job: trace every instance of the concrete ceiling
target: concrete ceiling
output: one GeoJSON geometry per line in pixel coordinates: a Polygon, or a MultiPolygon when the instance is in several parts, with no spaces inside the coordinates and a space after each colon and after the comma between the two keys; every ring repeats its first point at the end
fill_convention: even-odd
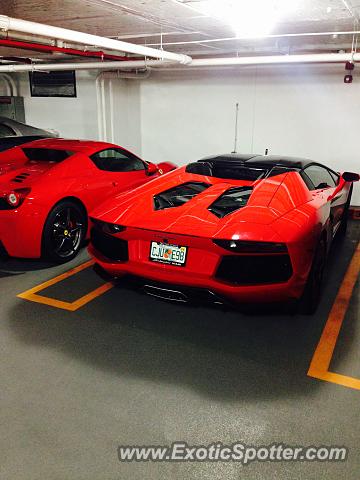
{"type": "MultiPolygon", "coordinates": [[[[0,14],[104,36],[123,39],[129,42],[149,45],[159,48],[162,36],[164,49],[196,56],[213,55],[234,55],[324,52],[350,50],[352,43],[352,35],[301,36],[255,39],[238,39],[219,41],[219,39],[236,37],[233,28],[220,18],[202,13],[199,7],[207,0],[65,0],[60,2],[53,0],[0,0],[0,14]]],[[[360,27],[355,20],[360,18],[360,0],[294,0],[287,1],[296,1],[296,8],[283,17],[271,33],[275,35],[305,33],[351,31],[360,27]]],[[[42,59],[49,59],[49,55],[0,47],[0,56],[21,56],[42,59]]],[[[261,0],[237,0],[256,2],[261,0]]]]}

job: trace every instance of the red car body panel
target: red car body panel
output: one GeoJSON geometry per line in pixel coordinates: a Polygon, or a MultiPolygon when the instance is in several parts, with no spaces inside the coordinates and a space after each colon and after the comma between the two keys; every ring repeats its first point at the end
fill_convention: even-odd
{"type": "Polygon", "coordinates": [[[183,167],[133,191],[131,195],[124,193],[106,202],[90,214],[95,223],[99,221],[124,226],[124,231],[111,235],[128,243],[128,261],[114,261],[90,243],[89,250],[100,266],[113,276],[118,277],[128,274],[165,284],[206,289],[219,296],[235,302],[280,301],[301,297],[311,267],[313,258],[320,236],[325,234],[329,246],[343,213],[349,194],[351,184],[344,181],[340,175],[337,187],[310,191],[299,172],[294,170],[254,181],[225,179],[189,173],[183,167]],[[223,258],[232,253],[213,242],[224,239],[251,242],[277,242],[285,245],[291,261],[292,273],[289,280],[275,283],[239,285],[217,278],[216,273],[223,258]],[[210,184],[208,188],[181,206],[156,211],[153,196],[188,182],[203,182],[210,184]],[[230,188],[237,186],[253,186],[253,191],[245,206],[220,219],[208,209],[217,198],[230,188]],[[150,261],[150,246],[152,241],[164,242],[169,244],[188,247],[186,265],[180,266],[150,261]]]}
{"type": "Polygon", "coordinates": [[[151,180],[165,172],[174,168],[172,164],[161,164],[159,169],[152,176],[147,175],[146,170],[123,172],[112,172],[99,169],[89,157],[102,150],[114,148],[127,152],[119,146],[102,142],[55,139],[44,139],[22,145],[0,153],[0,199],[10,192],[19,189],[31,189],[23,203],[16,209],[6,210],[0,209],[0,241],[8,254],[15,257],[32,258],[37,258],[41,256],[42,231],[47,217],[55,204],[67,197],[80,201],[88,213],[105,200],[114,196],[122,191],[130,190],[151,180]],[[71,151],[72,155],[58,163],[29,161],[23,152],[23,148],[40,148],[71,151]],[[21,182],[16,179],[17,174],[22,176],[21,182]]]}

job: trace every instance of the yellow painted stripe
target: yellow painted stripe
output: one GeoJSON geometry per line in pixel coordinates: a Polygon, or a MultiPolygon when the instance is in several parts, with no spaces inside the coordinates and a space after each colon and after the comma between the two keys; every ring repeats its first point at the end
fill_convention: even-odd
{"type": "Polygon", "coordinates": [[[80,308],[91,301],[100,296],[109,290],[114,287],[113,283],[109,282],[99,287],[95,290],[85,295],[79,299],[72,303],[72,311],[74,311],[80,308]]]}
{"type": "Polygon", "coordinates": [[[17,295],[17,297],[28,300],[30,301],[47,305],[57,308],[69,311],[75,311],[106,292],[112,288],[113,284],[110,282],[104,284],[73,302],[68,302],[59,300],[41,295],[37,293],[68,278],[93,265],[95,261],[91,260],[70,270],[28,290],[17,295]]]}
{"type": "Polygon", "coordinates": [[[360,270],[360,244],[358,244],[332,308],[318,344],[313,356],[308,372],[309,376],[328,381],[353,388],[360,389],[360,380],[355,378],[333,373],[328,371],[329,367],[337,341],[340,331],[360,270]]]}
{"type": "Polygon", "coordinates": [[[36,294],[30,293],[26,295],[24,294],[18,295],[20,298],[37,303],[47,305],[61,309],[72,311],[72,304],[71,302],[67,302],[36,294]]]}
{"type": "Polygon", "coordinates": [[[317,375],[311,375],[318,379],[333,383],[350,388],[358,390],[360,390],[360,379],[331,372],[319,372],[319,374],[317,375]]]}
{"type": "Polygon", "coordinates": [[[24,292],[17,295],[20,298],[26,298],[30,295],[36,293],[49,287],[87,268],[88,268],[94,264],[94,260],[90,260],[74,268],[69,270],[64,273],[53,278],[34,287],[24,292]]]}

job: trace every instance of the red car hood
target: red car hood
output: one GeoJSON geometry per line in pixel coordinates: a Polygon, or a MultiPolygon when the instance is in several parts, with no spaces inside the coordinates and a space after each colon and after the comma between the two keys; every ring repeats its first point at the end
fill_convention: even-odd
{"type": "Polygon", "coordinates": [[[288,191],[292,180],[293,173],[286,173],[255,182],[245,181],[230,181],[186,173],[183,168],[152,181],[148,184],[110,200],[94,211],[91,216],[100,220],[121,225],[170,233],[174,233],[205,237],[212,237],[217,236],[225,238],[239,231],[239,225],[254,224],[269,225],[281,215],[310,199],[308,195],[303,194],[286,201],[286,194],[281,202],[273,202],[275,195],[282,187],[287,178],[287,184],[284,188],[288,191]],[[211,187],[180,207],[171,208],[155,211],[153,196],[175,186],[190,181],[212,183],[211,187]],[[246,206],[220,219],[209,211],[208,207],[225,191],[234,186],[253,186],[254,189],[246,206]]]}

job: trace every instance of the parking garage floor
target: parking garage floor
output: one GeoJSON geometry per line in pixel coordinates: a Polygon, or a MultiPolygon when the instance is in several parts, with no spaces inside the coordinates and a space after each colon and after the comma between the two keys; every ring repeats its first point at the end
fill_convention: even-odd
{"type": "Polygon", "coordinates": [[[76,270],[70,270],[89,261],[85,251],[71,264],[53,267],[38,262],[9,260],[0,263],[0,399],[1,403],[0,478],[4,480],[29,480],[196,479],[336,479],[359,480],[360,325],[359,320],[359,280],[351,293],[346,272],[357,275],[358,269],[354,261],[360,230],[359,222],[353,222],[345,239],[337,242],[330,258],[323,298],[316,316],[289,315],[275,310],[226,311],[212,307],[171,304],[119,286],[113,287],[97,276],[89,264],[76,270]],[[336,463],[253,463],[247,466],[232,462],[214,463],[120,463],[116,454],[118,445],[167,445],[182,439],[191,445],[242,442],[250,445],[281,443],[292,445],[343,445],[349,448],[348,461],[336,463]],[[322,362],[318,347],[329,354],[328,374],[316,362],[322,362]],[[337,335],[321,335],[329,325],[329,318],[340,329],[337,335]],[[333,308],[339,289],[346,298],[341,297],[333,308]]]}

